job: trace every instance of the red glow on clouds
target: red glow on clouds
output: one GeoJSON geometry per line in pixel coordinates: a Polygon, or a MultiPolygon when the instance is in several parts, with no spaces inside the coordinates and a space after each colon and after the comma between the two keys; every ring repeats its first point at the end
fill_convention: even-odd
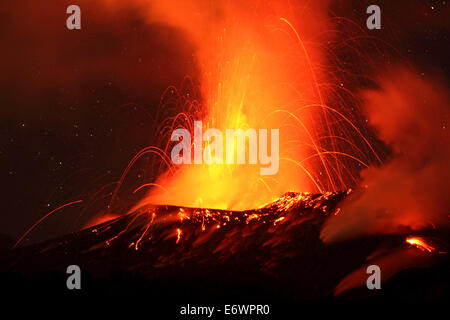
{"type": "Polygon", "coordinates": [[[401,68],[397,68],[379,79],[380,89],[365,92],[366,108],[369,119],[369,124],[373,126],[379,137],[393,150],[393,156],[380,168],[373,167],[363,171],[361,186],[367,186],[349,197],[343,204],[341,213],[331,218],[322,230],[322,238],[326,241],[372,233],[393,233],[408,229],[434,228],[438,225],[448,225],[448,213],[450,209],[448,169],[450,161],[450,140],[448,130],[448,115],[450,102],[448,94],[436,80],[419,76],[412,72],[401,68]]]}

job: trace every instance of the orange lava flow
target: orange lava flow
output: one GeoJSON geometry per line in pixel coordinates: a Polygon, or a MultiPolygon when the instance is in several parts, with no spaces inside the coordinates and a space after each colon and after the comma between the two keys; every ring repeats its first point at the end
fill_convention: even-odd
{"type": "Polygon", "coordinates": [[[420,249],[421,250],[430,252],[430,253],[434,251],[436,249],[430,245],[426,243],[424,239],[419,237],[408,237],[406,240],[406,242],[420,249]]]}
{"type": "Polygon", "coordinates": [[[177,238],[176,243],[177,245],[180,241],[182,233],[181,229],[178,228],[176,229],[177,233],[177,238]]]}

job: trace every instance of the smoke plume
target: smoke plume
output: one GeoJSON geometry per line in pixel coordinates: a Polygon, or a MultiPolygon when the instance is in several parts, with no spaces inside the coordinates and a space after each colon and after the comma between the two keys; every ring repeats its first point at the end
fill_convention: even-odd
{"type": "Polygon", "coordinates": [[[450,147],[448,129],[449,96],[444,87],[435,80],[425,78],[405,69],[399,69],[385,75],[379,82],[380,86],[378,90],[371,90],[363,93],[366,103],[366,110],[369,123],[376,131],[378,136],[392,151],[392,156],[383,166],[370,168],[362,172],[361,188],[352,194],[343,204],[341,213],[329,219],[322,231],[321,238],[327,242],[368,234],[392,233],[440,226],[448,226],[448,217],[450,206],[448,191],[450,186],[449,177],[450,147]]]}

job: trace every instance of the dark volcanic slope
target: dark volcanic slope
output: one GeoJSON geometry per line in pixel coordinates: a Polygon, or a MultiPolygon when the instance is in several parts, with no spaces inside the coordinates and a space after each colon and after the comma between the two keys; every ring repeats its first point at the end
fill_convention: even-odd
{"type": "Polygon", "coordinates": [[[64,237],[37,245],[16,249],[3,256],[2,283],[12,292],[19,294],[32,293],[35,288],[45,288],[48,294],[74,294],[66,288],[66,267],[72,264],[79,265],[82,271],[82,290],[77,294],[141,294],[160,301],[168,298],[175,302],[232,300],[277,301],[322,298],[332,298],[334,290],[344,277],[366,264],[367,257],[376,250],[390,253],[411,250],[419,255],[440,256],[425,268],[412,268],[408,265],[383,285],[383,290],[375,292],[363,287],[346,292],[339,297],[378,298],[395,296],[430,297],[445,297],[448,293],[448,260],[437,254],[422,251],[406,243],[406,235],[369,237],[327,246],[319,238],[320,228],[328,215],[334,214],[340,201],[345,197],[346,193],[329,193],[322,195],[288,193],[276,201],[260,209],[240,212],[160,206],[150,207],[140,211],[64,237]]]}

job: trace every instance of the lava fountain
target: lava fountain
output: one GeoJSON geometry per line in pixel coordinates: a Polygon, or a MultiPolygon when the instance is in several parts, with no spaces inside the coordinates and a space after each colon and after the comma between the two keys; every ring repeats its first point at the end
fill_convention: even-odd
{"type": "MultiPolygon", "coordinates": [[[[365,166],[373,149],[354,124],[335,107],[327,105],[327,85],[326,57],[319,45],[328,39],[323,30],[329,30],[329,18],[325,16],[327,3],[323,1],[298,3],[294,6],[287,1],[270,1],[266,3],[219,1],[188,1],[181,4],[177,1],[152,2],[150,20],[179,27],[194,43],[197,60],[201,70],[200,97],[184,97],[184,109],[175,117],[166,120],[166,130],[169,134],[178,128],[186,128],[192,132],[194,120],[202,120],[204,133],[208,128],[216,128],[220,130],[258,128],[279,129],[279,170],[275,175],[261,176],[258,166],[250,164],[222,164],[210,150],[208,143],[193,145],[193,149],[198,148],[214,160],[212,164],[196,164],[172,166],[160,176],[147,195],[133,210],[151,204],[166,204],[196,207],[239,210],[255,208],[269,202],[290,190],[321,192],[346,189],[353,178],[351,170],[345,166],[343,159],[365,166]],[[370,152],[361,152],[355,144],[368,148],[370,152]]],[[[171,143],[167,143],[162,153],[170,154],[171,143]]],[[[248,150],[249,140],[242,146],[248,150]]]]}

